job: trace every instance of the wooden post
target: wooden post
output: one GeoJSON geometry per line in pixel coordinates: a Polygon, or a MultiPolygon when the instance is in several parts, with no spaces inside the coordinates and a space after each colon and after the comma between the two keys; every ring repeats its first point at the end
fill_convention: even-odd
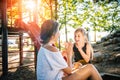
{"type": "MultiPolygon", "coordinates": [[[[35,6],[36,4],[35,8],[36,7],[34,11],[34,18],[33,20],[37,25],[38,21],[38,17],[37,19],[38,15],[38,0],[35,0],[35,6]]],[[[34,55],[34,66],[36,70],[37,57],[37,55],[38,51],[36,46],[34,44],[34,52],[35,50],[34,55]]]]}
{"type": "Polygon", "coordinates": [[[20,54],[19,52],[20,56],[20,66],[23,65],[23,41],[22,43],[23,39],[23,34],[21,33],[19,33],[19,48],[20,54]]]}
{"type": "Polygon", "coordinates": [[[38,50],[37,49],[35,45],[34,48],[34,66],[36,70],[37,57],[38,50]]]}
{"type": "MultiPolygon", "coordinates": [[[[19,48],[20,54],[19,52],[20,60],[20,66],[23,65],[23,41],[22,43],[23,39],[23,33],[21,31],[19,34],[19,48]]],[[[22,19],[22,0],[18,0],[18,8],[19,14],[19,18],[22,19]]],[[[22,26],[22,23],[19,24],[22,26]]]]}
{"type": "Polygon", "coordinates": [[[2,68],[4,79],[5,80],[7,79],[8,71],[8,41],[7,37],[8,33],[7,28],[7,0],[0,0],[2,1],[0,5],[1,5],[2,19],[2,25],[1,23],[2,27],[2,68]]]}

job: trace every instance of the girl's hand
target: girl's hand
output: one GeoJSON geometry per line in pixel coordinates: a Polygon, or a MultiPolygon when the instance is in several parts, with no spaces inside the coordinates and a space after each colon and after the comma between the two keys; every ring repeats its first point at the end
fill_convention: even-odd
{"type": "Polygon", "coordinates": [[[82,47],[83,47],[81,42],[77,43],[76,42],[76,46],[78,49],[82,49],[82,47]]]}
{"type": "Polygon", "coordinates": [[[82,49],[83,48],[85,43],[83,42],[85,41],[80,41],[76,43],[76,47],[79,49],[82,49]]]}
{"type": "Polygon", "coordinates": [[[77,62],[73,63],[74,67],[73,65],[73,70],[76,69],[80,68],[82,65],[80,62],[77,62]]]}
{"type": "Polygon", "coordinates": [[[65,48],[68,56],[72,56],[73,46],[72,42],[66,42],[65,44],[65,48]]]}

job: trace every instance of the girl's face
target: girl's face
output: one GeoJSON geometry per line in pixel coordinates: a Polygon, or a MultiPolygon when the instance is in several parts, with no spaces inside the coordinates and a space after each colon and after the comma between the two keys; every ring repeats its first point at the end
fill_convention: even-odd
{"type": "Polygon", "coordinates": [[[83,42],[84,42],[84,38],[83,34],[79,31],[77,32],[75,32],[74,37],[74,39],[76,43],[83,42]]]}

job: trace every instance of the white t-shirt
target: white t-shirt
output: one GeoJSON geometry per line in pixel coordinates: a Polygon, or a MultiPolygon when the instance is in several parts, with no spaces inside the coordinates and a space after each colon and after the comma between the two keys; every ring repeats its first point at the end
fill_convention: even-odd
{"type": "Polygon", "coordinates": [[[43,47],[41,47],[38,53],[37,58],[37,80],[62,80],[63,74],[62,68],[63,69],[68,67],[68,66],[61,53],[59,52],[53,52],[43,47]]]}

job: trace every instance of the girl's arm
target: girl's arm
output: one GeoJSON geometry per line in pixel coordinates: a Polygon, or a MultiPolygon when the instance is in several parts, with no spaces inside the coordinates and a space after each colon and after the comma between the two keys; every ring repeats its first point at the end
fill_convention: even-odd
{"type": "Polygon", "coordinates": [[[79,52],[80,50],[81,55],[86,62],[89,62],[90,58],[91,51],[91,47],[89,43],[87,43],[86,48],[86,53],[83,51],[81,47],[78,47],[79,52]]]}
{"type": "Polygon", "coordinates": [[[73,44],[70,42],[68,42],[65,48],[66,48],[67,60],[68,66],[72,68],[72,62],[73,50],[73,44]]]}
{"type": "Polygon", "coordinates": [[[72,55],[73,51],[72,48],[73,50],[73,44],[71,42],[67,42],[65,46],[65,50],[67,58],[67,61],[68,67],[62,70],[66,73],[69,74],[73,73],[72,72],[72,59],[73,53],[72,55]]]}
{"type": "Polygon", "coordinates": [[[68,75],[72,73],[72,69],[69,67],[65,68],[63,70],[64,73],[68,74],[68,75]]]}

